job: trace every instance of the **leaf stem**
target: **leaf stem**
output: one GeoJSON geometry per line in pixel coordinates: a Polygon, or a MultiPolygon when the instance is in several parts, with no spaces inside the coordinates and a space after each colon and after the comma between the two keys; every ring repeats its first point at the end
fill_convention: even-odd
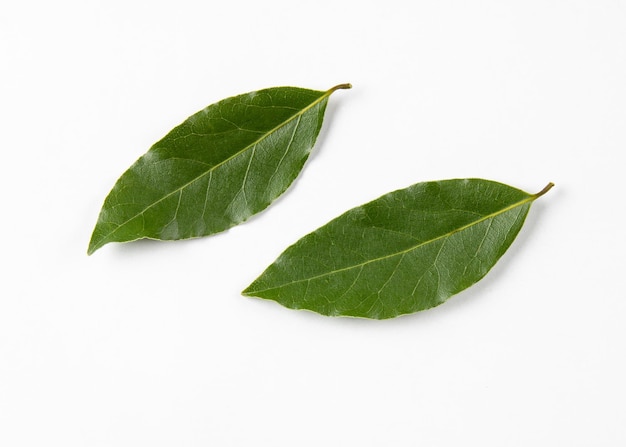
{"type": "Polygon", "coordinates": [[[534,199],[536,199],[540,197],[546,193],[553,187],[555,186],[554,183],[550,182],[540,191],[537,193],[533,195],[534,199]]]}
{"type": "Polygon", "coordinates": [[[341,89],[351,89],[352,87],[353,86],[349,83],[342,83],[344,84],[340,84],[333,87],[326,92],[329,95],[333,93],[335,91],[341,89]]]}

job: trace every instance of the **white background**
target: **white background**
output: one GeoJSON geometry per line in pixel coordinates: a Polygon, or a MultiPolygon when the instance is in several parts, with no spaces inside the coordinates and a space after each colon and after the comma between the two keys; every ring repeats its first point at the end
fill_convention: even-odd
{"type": "Polygon", "coordinates": [[[624,163],[626,144],[626,2],[615,0],[507,1],[196,1],[59,1],[3,2],[0,11],[1,244],[0,321],[0,445],[5,446],[518,446],[626,446],[626,321],[624,163]],[[509,251],[484,280],[436,309],[387,321],[327,318],[238,294],[288,245],[349,208],[422,180],[482,176],[535,193],[551,180],[557,186],[533,205],[524,228],[509,251]],[[226,97],[266,87],[290,85],[322,90],[345,81],[355,87],[332,95],[324,126],[312,157],[294,186],[264,213],[219,236],[189,241],[109,244],[89,258],[85,250],[103,200],[119,175],[165,133],[195,111],[226,97]]]}

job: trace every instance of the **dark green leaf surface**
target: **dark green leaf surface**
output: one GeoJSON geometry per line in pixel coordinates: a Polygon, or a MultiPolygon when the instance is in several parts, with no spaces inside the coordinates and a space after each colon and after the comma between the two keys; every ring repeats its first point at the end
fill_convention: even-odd
{"type": "Polygon", "coordinates": [[[104,202],[88,248],[89,255],[109,242],[121,242],[147,238],[166,240],[184,239],[209,235],[222,231],[240,223],[262,210],[287,189],[300,172],[318,136],[329,96],[337,89],[350,88],[349,84],[341,84],[325,92],[291,87],[270,88],[226,99],[210,106],[192,116],[175,128],[132,165],[118,180],[104,202]]]}
{"type": "Polygon", "coordinates": [[[385,319],[434,307],[480,280],[492,267],[512,243],[522,226],[532,202],[551,188],[551,183],[541,192],[533,195],[500,183],[478,179],[458,179],[434,182],[419,183],[405,189],[392,192],[364,205],[352,209],[306,236],[290,247],[258,278],[242,294],[274,300],[289,308],[310,310],[326,315],[385,319]]]}

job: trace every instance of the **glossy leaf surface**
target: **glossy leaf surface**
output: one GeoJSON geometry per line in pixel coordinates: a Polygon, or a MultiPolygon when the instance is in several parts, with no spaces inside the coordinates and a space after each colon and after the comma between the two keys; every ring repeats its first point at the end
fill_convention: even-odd
{"type": "Polygon", "coordinates": [[[434,307],[480,280],[492,267],[512,243],[522,226],[532,202],[550,188],[551,184],[538,194],[533,195],[500,183],[478,179],[458,179],[416,184],[408,188],[392,192],[364,205],[352,209],[306,236],[283,252],[275,262],[244,291],[244,295],[274,300],[289,308],[306,309],[330,316],[348,316],[385,319],[434,307]]]}
{"type": "Polygon", "coordinates": [[[318,136],[329,96],[337,89],[350,88],[349,84],[342,84],[324,92],[292,87],[271,88],[229,98],[214,104],[193,115],[169,133],[131,166],[118,180],[104,202],[88,248],[89,255],[109,242],[121,242],[147,238],[166,240],[184,239],[209,235],[220,232],[240,223],[264,209],[289,187],[302,168],[318,136]]]}

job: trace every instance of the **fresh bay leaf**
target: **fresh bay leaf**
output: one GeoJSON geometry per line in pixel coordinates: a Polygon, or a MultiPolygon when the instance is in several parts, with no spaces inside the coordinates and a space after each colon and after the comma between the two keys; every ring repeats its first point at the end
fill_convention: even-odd
{"type": "Polygon", "coordinates": [[[292,309],[306,309],[326,315],[386,319],[431,308],[440,304],[483,278],[512,243],[522,226],[532,202],[553,187],[552,183],[535,195],[500,183],[479,179],[456,179],[416,184],[407,188],[389,193],[373,201],[350,210],[304,237],[287,249],[242,294],[273,300],[292,309]]]}
{"type": "Polygon", "coordinates": [[[88,255],[110,242],[123,242],[146,238],[165,240],[185,239],[209,235],[223,231],[242,222],[264,209],[287,189],[300,172],[318,136],[329,96],[336,90],[350,88],[350,84],[341,84],[324,92],[292,87],[269,88],[229,98],[213,104],[191,116],[155,144],[120,177],[105,200],[89,244],[88,255]]]}

